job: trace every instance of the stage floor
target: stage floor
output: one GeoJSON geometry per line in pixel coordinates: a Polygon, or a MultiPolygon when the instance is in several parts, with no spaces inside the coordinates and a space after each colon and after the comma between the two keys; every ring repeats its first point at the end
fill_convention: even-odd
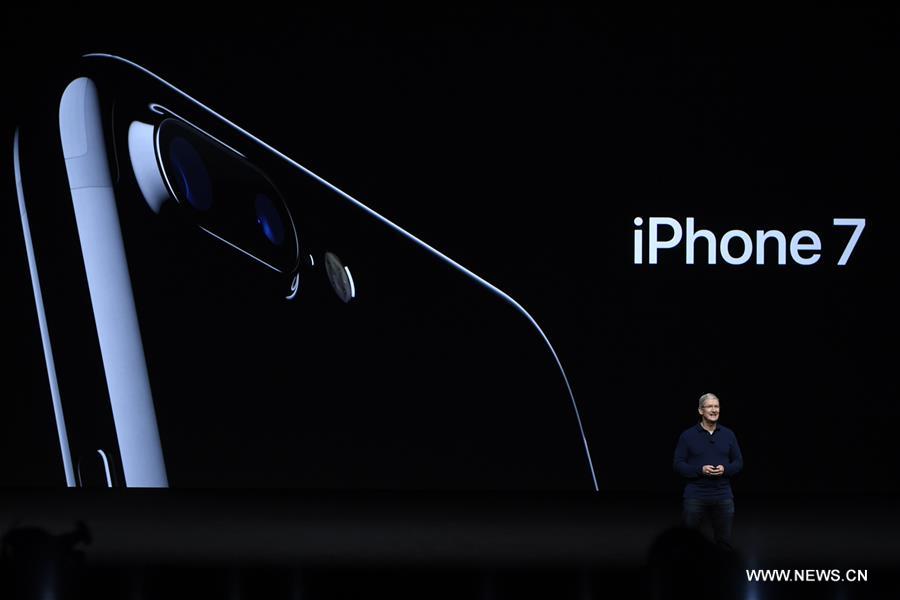
{"type": "Polygon", "coordinates": [[[648,495],[420,494],[369,493],[352,495],[285,491],[260,493],[133,490],[69,490],[51,491],[5,492],[0,503],[0,517],[6,528],[37,527],[53,535],[73,530],[77,521],[85,522],[93,540],[85,547],[84,581],[95,593],[142,598],[171,596],[177,590],[208,590],[215,598],[269,597],[300,598],[401,597],[523,598],[678,597],[682,591],[693,590],[692,597],[789,598],[865,598],[898,597],[900,585],[900,515],[897,498],[877,496],[738,496],[732,553],[721,551],[703,538],[679,529],[680,498],[648,495]],[[746,569],[787,569],[792,577],[829,578],[825,581],[749,582],[746,569]],[[632,595],[609,595],[619,585],[631,586],[632,595]],[[866,581],[831,581],[849,575],[866,581]]]}

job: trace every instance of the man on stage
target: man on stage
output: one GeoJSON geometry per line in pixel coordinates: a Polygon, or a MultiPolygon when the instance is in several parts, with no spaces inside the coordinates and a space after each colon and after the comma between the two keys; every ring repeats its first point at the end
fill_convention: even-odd
{"type": "Polygon", "coordinates": [[[729,549],[734,515],[734,503],[730,479],[742,469],[743,459],[736,437],[731,430],[719,424],[720,402],[714,394],[707,393],[700,397],[698,409],[701,418],[699,423],[684,431],[679,438],[674,457],[674,468],[686,481],[683,497],[683,521],[687,527],[698,528],[706,515],[711,519],[715,542],[729,549]]]}

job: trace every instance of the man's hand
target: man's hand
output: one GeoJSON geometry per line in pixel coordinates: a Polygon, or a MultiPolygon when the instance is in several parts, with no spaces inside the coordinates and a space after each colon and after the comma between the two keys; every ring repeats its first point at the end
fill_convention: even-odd
{"type": "Polygon", "coordinates": [[[710,465],[706,465],[702,467],[702,474],[710,476],[720,476],[724,474],[724,466],[722,465],[714,466],[710,465]]]}

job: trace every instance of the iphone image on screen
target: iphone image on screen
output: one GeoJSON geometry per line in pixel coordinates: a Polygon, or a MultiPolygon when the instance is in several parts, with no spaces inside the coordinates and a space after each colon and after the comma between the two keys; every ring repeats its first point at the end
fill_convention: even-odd
{"type": "MultiPolygon", "coordinates": [[[[16,188],[40,328],[49,400],[52,404],[67,486],[453,490],[593,490],[597,483],[572,387],[549,339],[528,312],[510,296],[149,71],[120,57],[99,54],[83,56],[20,121],[13,146],[16,188]]],[[[311,117],[285,114],[286,122],[311,117]]],[[[403,179],[402,170],[384,177],[403,179]]]]}

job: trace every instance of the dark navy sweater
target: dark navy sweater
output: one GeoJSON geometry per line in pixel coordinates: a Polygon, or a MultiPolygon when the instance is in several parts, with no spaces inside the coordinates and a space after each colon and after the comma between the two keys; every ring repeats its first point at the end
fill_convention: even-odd
{"type": "Polygon", "coordinates": [[[742,455],[735,436],[731,430],[718,424],[712,434],[706,431],[699,423],[683,432],[679,438],[674,457],[674,468],[686,481],[683,497],[712,500],[724,500],[734,498],[729,479],[740,471],[743,466],[742,455]],[[702,466],[707,465],[724,465],[724,475],[714,476],[702,474],[702,466]]]}

